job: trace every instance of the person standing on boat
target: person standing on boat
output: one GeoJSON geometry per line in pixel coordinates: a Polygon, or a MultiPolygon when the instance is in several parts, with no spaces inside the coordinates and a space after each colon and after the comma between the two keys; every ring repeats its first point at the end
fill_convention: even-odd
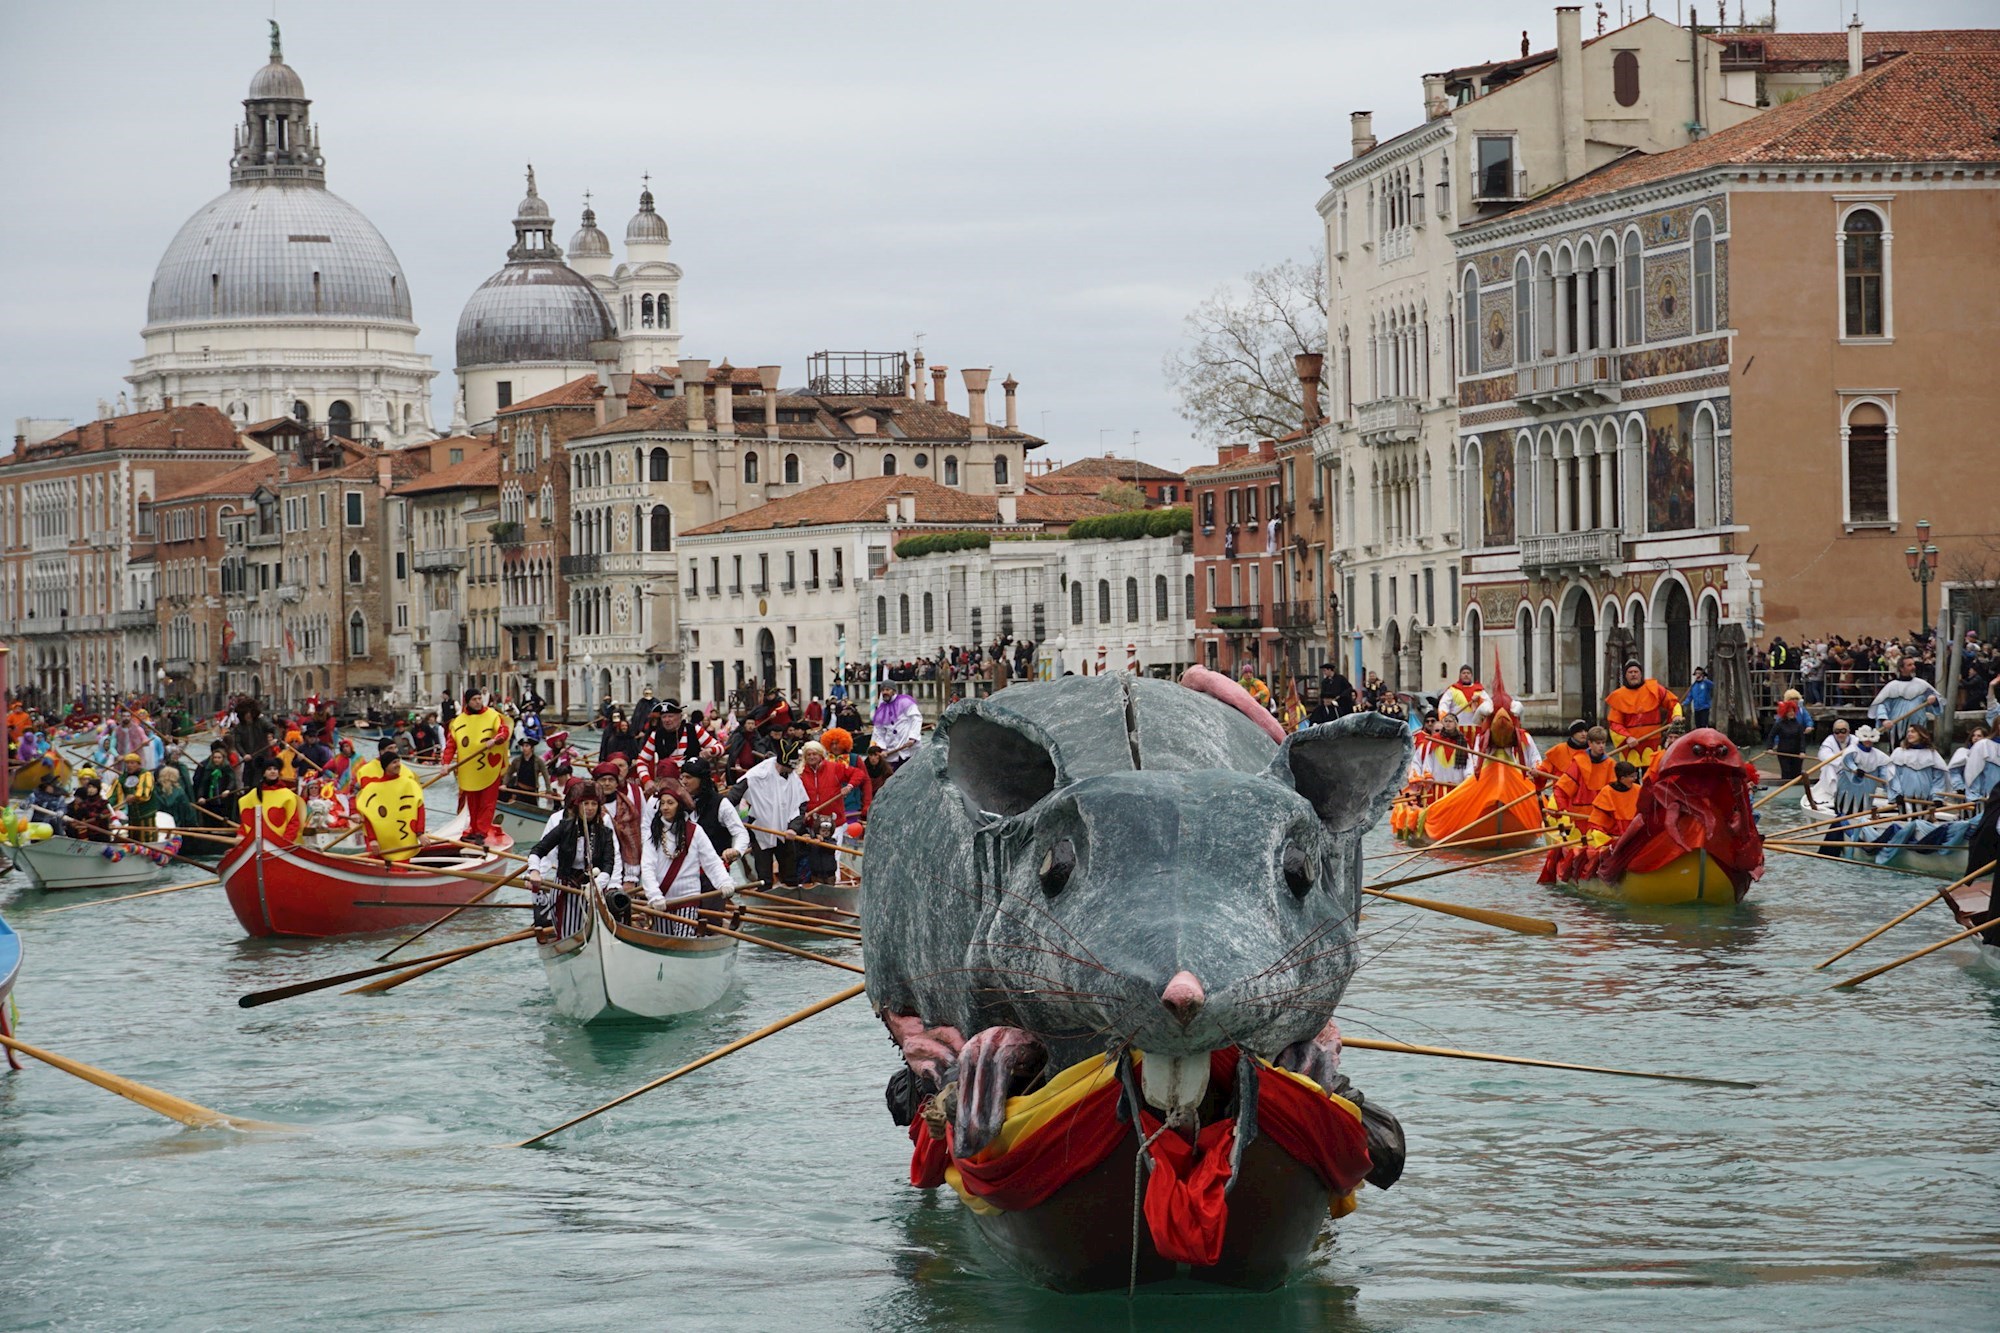
{"type": "MultiPolygon", "coordinates": [[[[798,817],[806,802],[806,790],[795,771],[798,754],[796,747],[781,741],[775,754],[753,766],[744,776],[739,788],[750,809],[752,823],[764,830],[787,830],[798,817]]],[[[752,854],[757,876],[768,892],[778,887],[780,875],[789,883],[796,867],[795,844],[780,833],[752,830],[752,854]]]]}
{"type": "Polygon", "coordinates": [[[271,750],[276,737],[271,726],[262,716],[262,706],[255,698],[240,698],[235,706],[237,720],[227,733],[229,747],[246,767],[245,773],[255,771],[271,750]]]}
{"type": "Polygon", "coordinates": [[[1957,748],[1947,763],[1951,790],[1961,795],[1966,792],[1966,766],[1969,760],[1972,746],[1988,736],[1988,728],[1983,725],[1974,725],[1966,744],[1957,748]]]}
{"type": "Polygon", "coordinates": [[[1935,804],[1950,785],[1949,769],[1944,759],[1931,743],[1926,728],[1913,725],[1905,729],[1902,742],[1889,756],[1892,771],[1888,775],[1890,792],[1901,801],[1904,809],[1935,804]]]}
{"type": "Polygon", "coordinates": [[[1635,659],[1625,663],[1622,686],[1609,694],[1606,701],[1608,729],[1620,749],[1626,750],[1632,762],[1643,771],[1650,768],[1662,747],[1661,740],[1670,721],[1676,716],[1680,700],[1656,680],[1645,676],[1643,666],[1635,659]]]}
{"type": "Polygon", "coordinates": [[[169,817],[176,829],[194,828],[203,822],[191,799],[188,788],[183,784],[179,768],[165,764],[156,773],[155,802],[155,824],[160,814],[169,817]]]}
{"type": "Polygon", "coordinates": [[[437,722],[437,713],[428,713],[409,729],[408,746],[412,758],[421,761],[428,761],[435,758],[443,742],[437,722]]]}
{"type": "Polygon", "coordinates": [[[594,785],[580,782],[569,792],[561,819],[538,842],[528,860],[527,881],[534,902],[533,924],[540,929],[552,929],[558,939],[578,933],[584,926],[587,897],[616,876],[620,865],[615,836],[605,820],[602,799],[594,785]]]}
{"type": "Polygon", "coordinates": [[[153,774],[143,769],[138,753],[128,753],[123,756],[112,790],[112,803],[123,816],[123,821],[135,829],[150,830],[154,825],[157,808],[155,797],[156,786],[153,774]]]}
{"type": "Polygon", "coordinates": [[[517,742],[517,753],[504,778],[504,784],[515,799],[538,799],[547,785],[547,767],[535,752],[534,741],[524,735],[517,742]]]}
{"type": "Polygon", "coordinates": [[[402,764],[396,750],[388,749],[379,757],[380,774],[368,780],[355,795],[354,808],[364,824],[364,838],[373,855],[392,861],[402,861],[414,855],[421,845],[426,831],[427,812],[422,784],[402,764]]]}
{"type": "Polygon", "coordinates": [[[1982,728],[1968,748],[1964,768],[1964,789],[1968,799],[1985,800],[2000,788],[2000,737],[1984,733],[1982,728]]]}
{"type": "MultiPolygon", "coordinates": [[[[831,757],[819,741],[804,743],[799,778],[807,796],[801,817],[807,826],[801,831],[814,838],[830,841],[835,825],[845,821],[847,796],[856,790],[856,774],[845,762],[831,757]]],[[[833,850],[798,844],[801,877],[806,883],[833,883],[836,869],[833,850]]]]}
{"type": "Polygon", "coordinates": [[[1470,770],[1470,749],[1455,714],[1449,709],[1441,707],[1438,720],[1439,727],[1426,759],[1426,775],[1438,788],[1451,789],[1464,781],[1470,770]]]}
{"type": "Polygon", "coordinates": [[[1876,695],[1869,708],[1869,717],[1877,723],[1884,742],[1897,743],[1905,730],[1914,725],[1928,730],[1941,714],[1942,700],[1932,683],[1916,676],[1917,658],[1905,655],[1898,659],[1896,677],[1887,682],[1876,695]]]}
{"type": "Polygon", "coordinates": [[[1456,730],[1467,733],[1479,724],[1479,707],[1486,699],[1484,687],[1475,677],[1474,669],[1469,665],[1462,665],[1455,683],[1447,688],[1439,700],[1438,709],[1441,716],[1449,714],[1454,721],[1456,730]]]}
{"type": "MultiPolygon", "coordinates": [[[[703,884],[726,893],[732,886],[729,868],[694,815],[694,804],[676,782],[663,786],[656,795],[647,797],[644,818],[646,831],[639,882],[648,905],[658,908],[669,900],[703,893],[703,884]]],[[[646,928],[658,934],[684,937],[707,932],[680,922],[651,918],[646,928]]],[[[696,920],[699,904],[690,903],[674,909],[676,914],[696,920]]]]}
{"type": "Polygon", "coordinates": [[[238,805],[240,837],[251,838],[259,836],[276,845],[291,845],[297,841],[304,828],[305,805],[294,789],[284,781],[280,764],[275,757],[268,757],[260,764],[258,785],[240,797],[238,805]]]}
{"type": "Polygon", "coordinates": [[[464,708],[448,723],[443,763],[452,766],[459,792],[459,808],[469,817],[465,841],[489,845],[499,839],[494,824],[501,780],[505,770],[509,727],[503,714],[487,706],[483,691],[475,686],[464,690],[464,708]]]}
{"type": "Polygon", "coordinates": [[[1838,774],[1835,792],[1835,809],[1838,814],[1849,815],[1872,811],[1874,798],[1887,784],[1887,770],[1893,766],[1890,756],[1876,748],[1878,734],[1872,726],[1864,725],[1854,733],[1854,744],[1844,751],[1834,766],[1838,774]]]}
{"type": "Polygon", "coordinates": [[[1798,703],[1788,699],[1780,702],[1775,714],[1767,748],[1777,755],[1781,778],[1787,782],[1800,777],[1803,770],[1803,749],[1806,738],[1806,725],[1798,703]]]}
{"type": "Polygon", "coordinates": [[[642,731],[644,739],[635,761],[635,768],[642,779],[649,780],[662,766],[676,766],[702,752],[698,729],[685,718],[679,701],[669,698],[657,702],[650,712],[642,731]]]}
{"type": "Polygon", "coordinates": [[[891,684],[884,684],[880,692],[880,701],[872,714],[870,744],[880,747],[892,768],[899,767],[909,756],[921,733],[922,725],[921,709],[909,694],[900,692],[891,684]]]}
{"type": "Polygon", "coordinates": [[[1616,779],[1616,762],[1609,757],[1610,734],[1602,727],[1590,727],[1586,734],[1586,748],[1583,754],[1571,756],[1569,771],[1556,780],[1555,791],[1559,809],[1570,814],[1576,823],[1587,824],[1598,793],[1616,779]]]}
{"type": "Polygon", "coordinates": [[[725,799],[723,791],[717,781],[714,762],[706,758],[694,758],[680,768],[681,789],[690,803],[694,816],[724,864],[733,872],[750,849],[750,835],[733,803],[725,799]]]}
{"type": "Polygon", "coordinates": [[[1606,842],[1615,841],[1636,816],[1639,796],[1639,772],[1636,766],[1623,759],[1615,762],[1613,781],[1600,789],[1593,800],[1589,828],[1591,832],[1604,835],[1606,842]]]}
{"type": "Polygon", "coordinates": [[[229,813],[235,809],[238,784],[236,772],[222,743],[218,742],[211,746],[208,756],[194,774],[192,785],[192,799],[201,816],[201,824],[206,827],[224,827],[231,822],[229,813]]]}

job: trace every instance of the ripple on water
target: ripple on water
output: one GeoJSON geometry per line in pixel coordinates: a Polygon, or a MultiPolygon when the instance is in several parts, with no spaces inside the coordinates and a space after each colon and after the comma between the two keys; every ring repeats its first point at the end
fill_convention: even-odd
{"type": "MultiPolygon", "coordinates": [[[[716,1009],[669,1028],[582,1029],[554,1017],[531,950],[496,949],[381,997],[320,994],[243,1011],[238,994],[368,965],[381,942],[246,942],[215,889],[53,917],[9,875],[0,896],[30,949],[19,1001],[26,1038],[226,1111],[310,1127],[286,1136],[182,1130],[46,1068],[0,1080],[0,1324],[248,1328],[319,1320],[376,1328],[661,1323],[747,1328],[1176,1328],[1389,1329],[1475,1318],[1504,1327],[1871,1322],[1988,1326],[2000,1289],[2000,984],[1954,949],[1851,994],[1809,966],[1936,885],[1776,855],[1746,912],[1628,912],[1537,888],[1523,865],[1468,866],[1422,893],[1557,919],[1555,939],[1508,935],[1401,908],[1369,911],[1369,960],[1350,990],[1342,1021],[1352,1032],[1560,1059],[1749,1077],[1763,1086],[1743,1091],[1350,1052],[1347,1072],[1406,1123],[1412,1156],[1405,1180],[1326,1233],[1307,1272],[1279,1293],[1058,1297],[1023,1284],[995,1261],[954,1203],[906,1187],[907,1145],[881,1109],[891,1051],[857,1001],[527,1151],[505,1147],[841,986],[834,973],[771,954],[744,957],[741,983],[716,1009]]],[[[1937,909],[1890,937],[1912,948],[1947,926],[1937,909]]],[[[497,931],[453,923],[434,937],[463,942],[497,931]]],[[[1901,953],[1877,944],[1850,960],[1861,967],[1901,953]]]]}

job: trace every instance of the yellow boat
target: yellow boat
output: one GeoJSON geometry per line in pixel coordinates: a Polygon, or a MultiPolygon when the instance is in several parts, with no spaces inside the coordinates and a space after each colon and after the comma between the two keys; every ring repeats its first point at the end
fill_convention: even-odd
{"type": "Polygon", "coordinates": [[[11,789],[16,793],[29,793],[35,790],[44,776],[53,771],[59,783],[67,783],[71,773],[71,765],[60,753],[50,750],[27,764],[12,769],[11,789]]]}
{"type": "Polygon", "coordinates": [[[1597,879],[1559,882],[1559,886],[1594,898],[1636,906],[1734,905],[1741,900],[1727,872],[1702,849],[1684,854],[1657,870],[1628,872],[1617,884],[1597,879]]]}

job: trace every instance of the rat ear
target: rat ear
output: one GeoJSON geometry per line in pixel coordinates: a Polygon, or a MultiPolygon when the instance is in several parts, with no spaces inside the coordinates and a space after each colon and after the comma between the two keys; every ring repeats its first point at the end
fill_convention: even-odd
{"type": "Polygon", "coordinates": [[[1291,786],[1313,805],[1327,829],[1334,833],[1362,832],[1376,824],[1408,777],[1413,748],[1409,731],[1400,721],[1374,713],[1358,713],[1288,735],[1270,767],[1271,776],[1291,786]]]}
{"type": "Polygon", "coordinates": [[[977,704],[953,708],[940,725],[946,744],[944,775],[977,811],[1006,816],[1022,814],[1048,795],[1057,785],[1057,768],[1051,749],[1038,732],[1011,717],[1001,721],[985,714],[977,704]]]}

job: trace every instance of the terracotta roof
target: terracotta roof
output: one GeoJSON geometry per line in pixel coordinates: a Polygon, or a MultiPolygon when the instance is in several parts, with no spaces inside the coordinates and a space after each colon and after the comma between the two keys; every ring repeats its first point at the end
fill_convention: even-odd
{"type": "MultiPolygon", "coordinates": [[[[1766,71],[1788,67],[1807,68],[1834,65],[1844,68],[1847,58],[1847,34],[1843,31],[1752,34],[1728,34],[1721,38],[1740,51],[1761,50],[1766,71]]],[[[1863,31],[1864,64],[1901,53],[1969,51],[2000,49],[2000,29],[1943,29],[1899,31],[1863,31]]]]}
{"type": "Polygon", "coordinates": [[[477,440],[478,452],[470,452],[462,461],[395,486],[392,493],[399,495],[410,495],[498,487],[500,471],[500,452],[487,438],[477,440]]]}
{"type": "Polygon", "coordinates": [[[190,405],[94,420],[49,439],[22,447],[0,461],[0,466],[126,449],[148,451],[172,450],[195,451],[241,450],[242,446],[234,424],[221,411],[205,405],[190,405]]]}
{"type": "MultiPolygon", "coordinates": [[[[936,444],[970,441],[971,419],[948,409],[902,397],[824,396],[780,393],[777,406],[780,412],[810,413],[810,420],[779,423],[774,438],[855,444],[921,442],[936,444]],[[872,435],[857,434],[850,422],[860,415],[870,415],[877,421],[872,435]]],[[[677,396],[570,438],[575,439],[648,431],[686,431],[689,402],[677,396]]],[[[756,440],[766,438],[763,416],[765,401],[762,394],[734,399],[735,437],[756,440]]],[[[1020,431],[988,425],[988,439],[1020,443],[1027,449],[1039,448],[1045,441],[1020,431]]],[[[711,432],[714,426],[714,397],[703,395],[711,432]]]]}
{"type": "MultiPolygon", "coordinates": [[[[596,375],[589,374],[500,409],[495,415],[510,415],[524,411],[556,407],[594,407],[601,394],[596,375]]],[[[628,408],[653,405],[661,400],[653,386],[663,387],[672,382],[670,377],[648,373],[634,375],[628,395],[628,408]]]]}
{"type": "Polygon", "coordinates": [[[265,458],[238,467],[184,489],[159,497],[155,505],[206,497],[247,497],[258,485],[271,483],[278,474],[279,459],[265,458]]]}
{"type": "Polygon", "coordinates": [[[1026,478],[1026,492],[1032,494],[1057,495],[1083,495],[1096,496],[1113,483],[1114,479],[1093,477],[1063,476],[1051,473],[1026,478]]]}
{"type": "Polygon", "coordinates": [[[1182,474],[1143,461],[1106,454],[1080,459],[1057,468],[1043,477],[1091,477],[1113,480],[1182,481],[1182,474]]]}
{"type": "MultiPolygon", "coordinates": [[[[686,531],[686,537],[793,527],[877,522],[886,524],[886,507],[905,493],[914,496],[915,524],[998,524],[998,507],[994,497],[970,495],[919,476],[888,476],[825,484],[686,531]]],[[[1020,496],[1021,507],[1035,497],[1020,496]]],[[[1039,497],[1068,500],[1074,497],[1039,497]]]]}
{"type": "Polygon", "coordinates": [[[1016,507],[1018,519],[1022,522],[1034,522],[1055,525],[1066,525],[1081,519],[1125,512],[1127,508],[1095,496],[1038,494],[1028,493],[1018,496],[1016,507]]]}
{"type": "Polygon", "coordinates": [[[1660,154],[1630,154],[1494,220],[1509,221],[1534,212],[1714,167],[1739,165],[1886,161],[1903,162],[2000,162],[2000,47],[1976,52],[1907,54],[1689,145],[1660,154]]]}

